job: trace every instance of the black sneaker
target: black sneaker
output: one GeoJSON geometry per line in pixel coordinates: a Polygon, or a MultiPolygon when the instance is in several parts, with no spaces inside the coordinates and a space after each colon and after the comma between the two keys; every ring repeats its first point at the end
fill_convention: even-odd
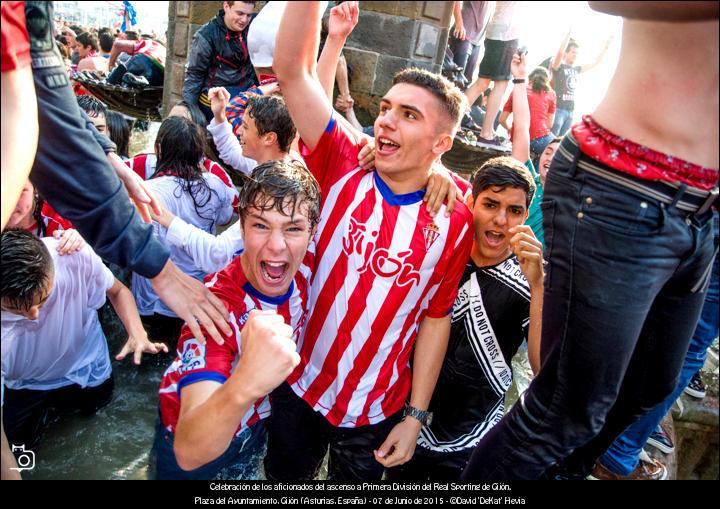
{"type": "Polygon", "coordinates": [[[123,77],[127,70],[126,65],[119,63],[116,67],[108,76],[106,81],[110,84],[115,85],[120,85],[123,77]]]}
{"type": "Polygon", "coordinates": [[[484,148],[492,149],[503,152],[510,152],[510,147],[504,144],[496,138],[488,139],[478,136],[477,139],[477,145],[484,148]]]}
{"type": "Polygon", "coordinates": [[[666,454],[671,454],[674,450],[674,445],[671,438],[667,432],[663,429],[661,425],[658,425],[654,432],[650,436],[647,441],[647,445],[654,447],[662,452],[666,454]]]}
{"type": "Polygon", "coordinates": [[[703,399],[706,394],[706,386],[703,381],[700,375],[700,372],[697,372],[692,378],[688,386],[684,390],[684,392],[696,398],[703,399]]]}
{"type": "Polygon", "coordinates": [[[122,83],[127,85],[132,88],[144,88],[150,85],[146,77],[142,76],[138,76],[132,73],[126,72],[122,78],[122,83]]]}

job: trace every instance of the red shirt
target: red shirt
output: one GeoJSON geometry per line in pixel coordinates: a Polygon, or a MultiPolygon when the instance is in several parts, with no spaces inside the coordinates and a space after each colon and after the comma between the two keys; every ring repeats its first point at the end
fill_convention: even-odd
{"type": "Polygon", "coordinates": [[[28,34],[26,28],[26,22],[24,12],[24,2],[20,1],[3,1],[1,4],[1,21],[0,25],[1,39],[1,57],[2,73],[16,70],[30,65],[30,47],[28,34]]]}
{"type": "Polygon", "coordinates": [[[582,152],[611,168],[647,180],[654,180],[675,183],[684,183],[690,186],[704,190],[710,190],[718,185],[718,169],[708,168],[659,152],[616,135],[596,123],[590,115],[584,115],[581,122],[572,127],[572,134],[578,142],[582,152]]]}
{"type": "Polygon", "coordinates": [[[379,423],[402,408],[411,389],[412,375],[409,363],[420,324],[425,317],[442,318],[451,313],[472,241],[472,215],[464,203],[457,204],[449,219],[441,210],[434,218],[429,215],[423,202],[424,190],[396,196],[377,172],[358,168],[357,157],[360,147],[356,136],[332,119],[312,153],[301,143],[302,156],[320,184],[322,192],[322,214],[316,237],[316,268],[310,293],[315,297],[299,347],[301,362],[288,380],[294,392],[335,426],[354,427],[379,423]]]}
{"type": "MultiPolygon", "coordinates": [[[[536,92],[529,87],[527,89],[527,95],[530,112],[530,139],[533,140],[550,134],[551,130],[547,126],[549,117],[556,112],[556,97],[555,92],[551,90],[548,92],[544,91],[536,92]]],[[[513,98],[512,92],[502,111],[512,112],[512,102],[513,98]]]]}
{"type": "MultiPolygon", "coordinates": [[[[293,340],[297,341],[307,313],[309,280],[311,276],[314,257],[311,246],[287,293],[283,296],[275,297],[264,296],[249,283],[242,269],[241,258],[237,257],[223,270],[208,277],[205,282],[211,292],[224,302],[229,312],[229,320],[233,333],[225,338],[224,345],[219,345],[209,337],[204,346],[196,339],[185,324],[178,342],[176,358],[164,374],[160,386],[160,410],[163,427],[174,434],[179,417],[181,403],[180,394],[183,387],[202,381],[213,381],[224,384],[231,375],[241,355],[241,331],[251,310],[275,310],[294,331],[293,340]]],[[[236,435],[249,426],[270,415],[269,397],[265,396],[258,399],[247,411],[237,427],[236,435]]]]}

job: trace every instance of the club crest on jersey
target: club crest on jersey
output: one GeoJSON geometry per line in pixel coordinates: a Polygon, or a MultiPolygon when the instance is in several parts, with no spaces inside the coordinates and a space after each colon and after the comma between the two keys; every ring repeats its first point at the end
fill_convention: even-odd
{"type": "Polygon", "coordinates": [[[429,251],[432,245],[440,235],[440,230],[438,226],[433,222],[432,222],[423,228],[425,245],[427,251],[429,251]]]}
{"type": "Polygon", "coordinates": [[[359,224],[354,218],[350,218],[347,237],[343,238],[343,251],[348,255],[356,254],[362,257],[363,263],[358,272],[363,273],[370,269],[377,277],[395,278],[395,284],[402,287],[408,284],[419,284],[421,279],[418,270],[407,260],[412,254],[412,250],[407,250],[394,254],[387,249],[376,246],[377,231],[373,231],[367,236],[367,227],[363,224],[359,224]],[[371,238],[367,242],[363,242],[367,237],[371,238]]]}
{"type": "Polygon", "coordinates": [[[249,309],[243,314],[239,317],[238,322],[240,326],[244,326],[247,321],[249,317],[250,312],[256,308],[251,308],[253,309],[249,309]]]}
{"type": "Polygon", "coordinates": [[[178,369],[178,373],[183,373],[197,369],[201,369],[206,366],[205,357],[205,346],[200,343],[197,339],[193,338],[187,340],[183,345],[183,350],[180,357],[181,365],[178,369]]]}

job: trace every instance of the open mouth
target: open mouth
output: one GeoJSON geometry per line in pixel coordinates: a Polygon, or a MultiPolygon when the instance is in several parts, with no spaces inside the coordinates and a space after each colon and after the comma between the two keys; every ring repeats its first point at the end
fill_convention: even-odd
{"type": "Polygon", "coordinates": [[[278,262],[262,261],[260,264],[262,276],[266,283],[271,284],[276,284],[280,283],[284,280],[290,265],[284,262],[278,262]]]}
{"type": "Polygon", "coordinates": [[[495,248],[499,247],[503,244],[505,239],[505,235],[501,233],[492,231],[485,231],[485,240],[489,246],[495,248]]]}
{"type": "Polygon", "coordinates": [[[400,147],[400,145],[393,141],[384,137],[382,137],[377,140],[377,148],[376,152],[382,155],[390,155],[398,151],[400,147]]]}

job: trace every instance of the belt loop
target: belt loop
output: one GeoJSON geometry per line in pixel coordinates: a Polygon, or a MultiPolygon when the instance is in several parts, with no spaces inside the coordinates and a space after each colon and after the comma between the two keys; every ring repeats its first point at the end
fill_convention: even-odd
{"type": "Polygon", "coordinates": [[[564,138],[561,144],[566,143],[575,151],[573,157],[568,173],[568,177],[573,177],[576,175],[578,168],[578,163],[579,159],[582,155],[582,151],[577,140],[569,132],[564,138]]]}
{"type": "Polygon", "coordinates": [[[679,188],[668,207],[669,209],[674,208],[675,208],[677,204],[685,193],[687,188],[687,186],[685,183],[681,183],[679,188]]]}

